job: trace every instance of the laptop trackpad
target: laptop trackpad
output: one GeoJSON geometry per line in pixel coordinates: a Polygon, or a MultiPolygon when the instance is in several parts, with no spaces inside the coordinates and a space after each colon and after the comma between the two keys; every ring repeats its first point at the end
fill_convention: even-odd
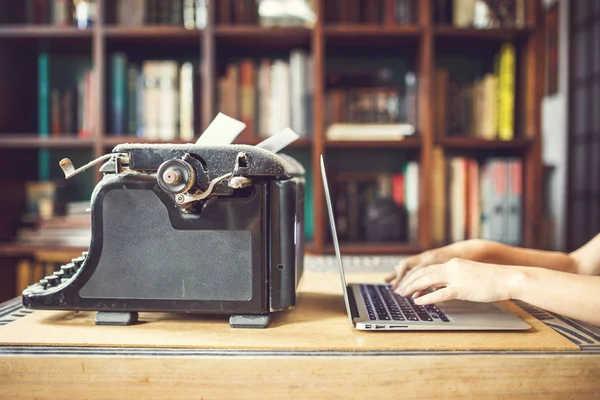
{"type": "Polygon", "coordinates": [[[473,302],[458,300],[453,300],[435,304],[446,313],[454,317],[464,315],[472,316],[476,314],[480,314],[488,317],[492,314],[505,314],[507,311],[493,303],[487,303],[473,302]]]}

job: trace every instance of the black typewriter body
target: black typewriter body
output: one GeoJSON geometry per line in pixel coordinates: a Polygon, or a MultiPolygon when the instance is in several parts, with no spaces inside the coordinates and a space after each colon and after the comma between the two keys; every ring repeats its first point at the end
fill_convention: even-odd
{"type": "Polygon", "coordinates": [[[100,170],[105,175],[95,188],[91,200],[92,235],[89,250],[48,277],[23,291],[23,303],[27,308],[98,311],[96,324],[127,324],[137,321],[137,312],[182,312],[229,315],[232,327],[268,327],[271,313],[295,307],[298,286],[303,273],[304,243],[304,170],[293,158],[246,145],[208,146],[160,144],[156,145],[118,145],[100,170]]]}

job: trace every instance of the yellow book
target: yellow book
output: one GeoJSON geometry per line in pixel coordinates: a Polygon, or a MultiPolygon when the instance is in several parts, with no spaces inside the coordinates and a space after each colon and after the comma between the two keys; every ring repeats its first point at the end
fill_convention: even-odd
{"type": "Polygon", "coordinates": [[[431,224],[432,240],[435,245],[440,245],[445,242],[446,232],[446,201],[447,197],[446,192],[446,173],[444,153],[441,147],[433,146],[432,163],[432,181],[431,212],[431,224]]]}
{"type": "Polygon", "coordinates": [[[481,130],[482,136],[486,139],[496,139],[498,130],[497,125],[497,82],[497,77],[492,74],[486,74],[484,78],[483,85],[482,129],[481,130]]]}
{"type": "Polygon", "coordinates": [[[509,43],[504,43],[501,48],[498,63],[499,78],[498,85],[498,133],[499,139],[507,141],[514,139],[514,115],[515,81],[515,49],[513,44],[509,43]]]}
{"type": "Polygon", "coordinates": [[[33,281],[32,273],[31,268],[31,263],[26,259],[22,259],[18,261],[16,269],[16,284],[15,291],[19,296],[27,286],[28,287],[33,281]]]}

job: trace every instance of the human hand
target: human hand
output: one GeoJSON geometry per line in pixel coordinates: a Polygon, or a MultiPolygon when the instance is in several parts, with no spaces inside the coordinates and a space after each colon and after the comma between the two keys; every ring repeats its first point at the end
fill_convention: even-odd
{"type": "Polygon", "coordinates": [[[385,280],[388,283],[393,282],[392,287],[393,290],[397,289],[403,278],[407,277],[416,270],[423,267],[435,264],[443,264],[455,258],[466,259],[471,259],[475,257],[477,252],[482,245],[482,241],[478,240],[466,240],[435,249],[429,250],[419,254],[403,259],[395,268],[395,272],[387,277],[385,280]]]}
{"type": "Polygon", "coordinates": [[[483,263],[460,259],[453,259],[445,263],[429,265],[418,269],[401,281],[397,292],[404,297],[414,295],[414,304],[423,305],[456,299],[480,302],[493,302],[512,298],[515,290],[522,275],[518,267],[483,263]],[[426,293],[427,289],[435,289],[431,293],[426,293]]]}

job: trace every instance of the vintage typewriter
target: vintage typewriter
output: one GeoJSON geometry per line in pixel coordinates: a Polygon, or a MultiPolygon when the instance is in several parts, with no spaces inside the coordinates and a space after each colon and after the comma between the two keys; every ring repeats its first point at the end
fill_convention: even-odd
{"type": "Polygon", "coordinates": [[[124,144],[116,146],[112,152],[76,170],[69,159],[63,159],[60,165],[68,178],[100,162],[104,162],[100,169],[104,176],[94,189],[91,199],[91,242],[88,250],[50,275],[25,289],[22,295],[23,306],[31,309],[80,310],[96,311],[95,324],[127,325],[138,321],[138,312],[180,312],[228,315],[231,327],[268,327],[271,313],[295,307],[297,299],[297,289],[303,273],[304,247],[303,237],[305,172],[300,163],[279,151],[298,137],[290,128],[255,146],[231,143],[246,125],[220,113],[195,144],[124,144]]]}

